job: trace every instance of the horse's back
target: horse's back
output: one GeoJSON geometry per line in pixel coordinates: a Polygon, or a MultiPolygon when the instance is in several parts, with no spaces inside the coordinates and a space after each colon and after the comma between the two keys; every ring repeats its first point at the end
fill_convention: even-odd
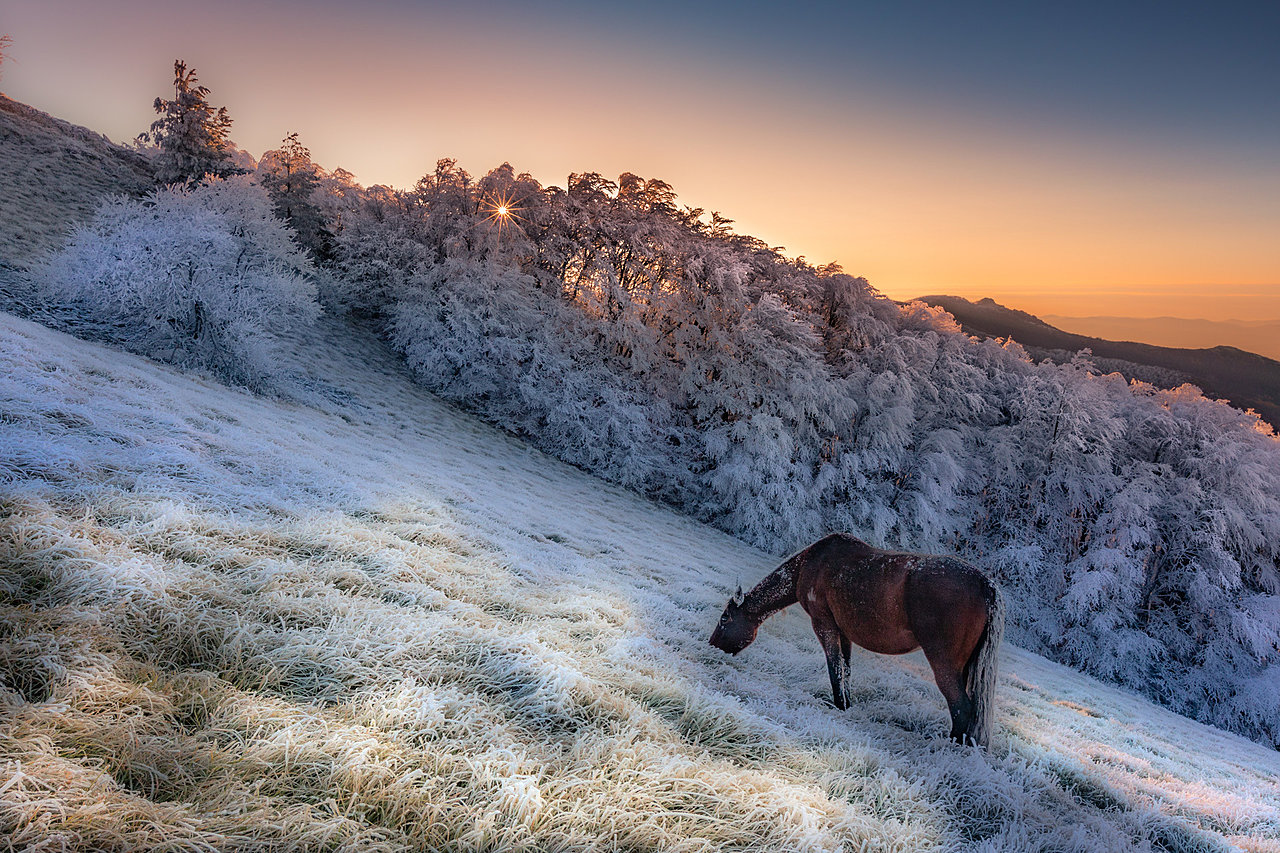
{"type": "Polygon", "coordinates": [[[851,642],[873,651],[890,654],[905,653],[919,647],[911,633],[906,613],[906,578],[909,568],[908,555],[880,551],[847,534],[834,534],[818,541],[806,551],[797,580],[798,601],[814,619],[832,618],[851,642]]]}
{"type": "Polygon", "coordinates": [[[804,551],[809,561],[849,561],[865,559],[875,554],[885,553],[848,533],[832,533],[814,542],[804,551]]]}
{"type": "Polygon", "coordinates": [[[801,575],[809,585],[823,583],[838,592],[874,598],[878,591],[889,595],[893,588],[914,589],[914,596],[924,603],[937,596],[955,601],[980,600],[988,603],[995,594],[994,586],[979,568],[958,557],[883,550],[876,548],[849,534],[834,533],[820,539],[802,552],[801,575]]]}

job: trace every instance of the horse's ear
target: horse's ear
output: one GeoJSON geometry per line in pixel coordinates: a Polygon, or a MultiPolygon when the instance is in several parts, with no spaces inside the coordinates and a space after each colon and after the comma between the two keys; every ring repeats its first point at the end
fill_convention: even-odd
{"type": "Polygon", "coordinates": [[[733,596],[732,600],[735,605],[740,606],[743,602],[745,597],[740,583],[739,583],[733,596]]]}

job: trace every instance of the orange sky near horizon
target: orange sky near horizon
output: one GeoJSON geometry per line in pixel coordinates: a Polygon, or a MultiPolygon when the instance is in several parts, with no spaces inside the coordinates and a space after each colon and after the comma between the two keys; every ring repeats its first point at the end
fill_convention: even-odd
{"type": "Polygon", "coordinates": [[[153,97],[167,93],[173,57],[185,59],[235,120],[231,136],[256,156],[295,130],[322,166],[348,168],[362,182],[407,187],[446,155],[477,175],[507,160],[546,184],[562,184],[570,171],[633,172],[670,181],[685,204],[717,210],[736,221],[736,228],[816,263],[836,261],[895,299],[937,293],[991,298],[1024,311],[1065,315],[1177,316],[1213,319],[1280,319],[1280,156],[1225,140],[1152,137],[1134,128],[1050,120],[1004,105],[903,91],[876,74],[814,83],[772,65],[725,61],[616,34],[594,38],[507,10],[483,28],[464,11],[390,4],[377,15],[356,19],[339,5],[226,4],[194,29],[187,24],[199,3],[161,15],[151,0],[122,0],[107,10],[79,0],[52,0],[7,11],[0,27],[15,39],[0,85],[11,97],[124,141],[148,127],[153,97]]]}

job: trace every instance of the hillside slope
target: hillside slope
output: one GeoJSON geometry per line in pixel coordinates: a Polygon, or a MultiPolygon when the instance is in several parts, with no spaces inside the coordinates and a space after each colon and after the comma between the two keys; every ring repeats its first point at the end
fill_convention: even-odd
{"type": "Polygon", "coordinates": [[[1211,398],[1226,399],[1239,409],[1252,408],[1273,426],[1280,425],[1280,362],[1230,346],[1221,346],[1205,349],[1182,349],[1131,342],[1118,342],[1065,332],[1028,313],[1005,307],[988,298],[973,302],[960,297],[933,295],[918,298],[923,302],[943,308],[954,316],[966,333],[980,337],[1011,337],[1037,357],[1063,361],[1081,349],[1090,348],[1099,367],[1164,387],[1173,387],[1187,381],[1199,387],[1211,398]]]}
{"type": "Polygon", "coordinates": [[[412,383],[394,356],[363,332],[334,323],[295,351],[294,403],[259,398],[0,314],[0,809],[0,832],[20,849],[245,848],[367,850],[1280,850],[1280,756],[1251,742],[1195,723],[1010,646],[1004,649],[997,740],[990,756],[946,742],[946,712],[922,659],[854,654],[854,709],[832,708],[821,657],[803,614],[790,611],[766,624],[756,645],[732,659],[709,647],[707,637],[733,584],[755,582],[774,560],[722,534],[591,478],[447,407],[412,383]]]}
{"type": "Polygon", "coordinates": [[[102,135],[61,120],[0,94],[0,185],[5,191],[0,193],[0,261],[21,265],[60,245],[69,229],[78,221],[88,217],[102,197],[109,194],[141,194],[151,189],[154,182],[145,159],[135,152],[115,144],[102,135]]]}

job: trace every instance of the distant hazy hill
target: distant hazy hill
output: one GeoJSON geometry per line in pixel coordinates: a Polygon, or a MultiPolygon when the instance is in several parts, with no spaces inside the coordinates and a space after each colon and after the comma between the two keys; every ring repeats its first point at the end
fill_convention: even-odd
{"type": "Polygon", "coordinates": [[[1065,332],[1028,313],[1007,308],[986,297],[975,303],[960,297],[933,295],[920,297],[921,301],[944,308],[952,314],[968,334],[980,337],[1012,337],[1036,357],[1064,362],[1081,349],[1090,348],[1098,367],[1165,387],[1189,382],[1200,387],[1208,396],[1226,399],[1239,408],[1252,408],[1272,425],[1280,424],[1280,362],[1229,345],[1202,349],[1177,348],[1130,342],[1121,342],[1065,332]]]}
{"type": "Polygon", "coordinates": [[[0,187],[0,262],[9,261],[24,265],[41,253],[60,246],[67,231],[92,211],[103,196],[115,193],[140,194],[152,188],[153,180],[146,159],[136,152],[111,142],[107,137],[51,116],[0,94],[0,187]]]}
{"type": "Polygon", "coordinates": [[[1042,315],[1044,321],[1068,332],[1117,341],[1138,341],[1154,345],[1185,348],[1209,348],[1223,343],[1275,359],[1280,359],[1280,321],[1269,320],[1251,321],[1232,320],[1220,321],[1166,317],[1136,318],[1106,316],[1074,317],[1042,315]]]}

